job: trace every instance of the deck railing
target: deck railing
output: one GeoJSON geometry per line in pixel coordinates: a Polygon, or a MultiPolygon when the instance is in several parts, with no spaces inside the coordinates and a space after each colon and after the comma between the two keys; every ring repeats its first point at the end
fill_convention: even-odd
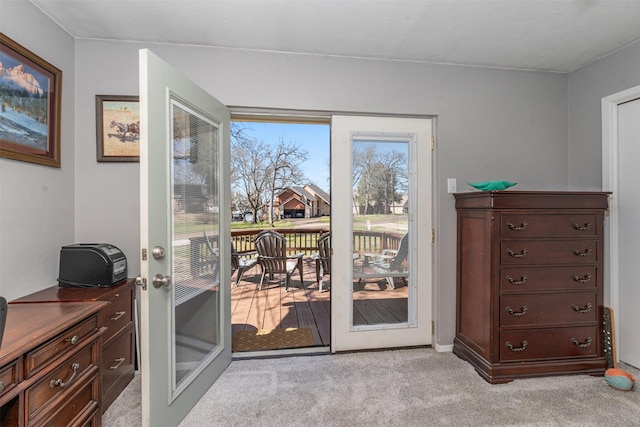
{"type": "MultiPolygon", "coordinates": [[[[386,232],[361,231],[355,230],[353,234],[353,252],[361,255],[366,252],[371,253],[379,252],[385,249],[398,249],[399,244],[402,234],[386,232]]],[[[287,239],[287,251],[291,253],[303,253],[308,256],[317,251],[317,241],[320,236],[329,230],[322,228],[272,228],[287,239]]],[[[213,256],[209,253],[204,236],[189,237],[190,245],[191,274],[197,276],[201,274],[214,263],[213,256]]],[[[254,238],[262,229],[254,229],[252,230],[232,230],[231,235],[233,245],[239,253],[244,254],[255,252],[254,238]]],[[[211,238],[212,247],[217,248],[217,239],[211,238]]]]}

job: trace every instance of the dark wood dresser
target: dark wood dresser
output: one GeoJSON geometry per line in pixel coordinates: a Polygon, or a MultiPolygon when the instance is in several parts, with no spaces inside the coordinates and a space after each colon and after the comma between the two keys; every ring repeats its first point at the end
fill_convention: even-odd
{"type": "Polygon", "coordinates": [[[55,425],[74,426],[101,426],[100,395],[100,376],[101,335],[105,329],[100,327],[99,312],[107,303],[82,303],[9,304],[5,331],[0,352],[0,426],[51,426],[55,425]]]}
{"type": "Polygon", "coordinates": [[[505,191],[501,192],[476,192],[455,194],[457,215],[457,303],[456,334],[453,351],[459,357],[470,362],[484,379],[491,383],[507,382],[520,377],[580,373],[602,375],[607,366],[604,356],[601,321],[603,297],[603,229],[604,213],[608,206],[608,193],[590,192],[559,192],[505,191]]]}
{"type": "Polygon", "coordinates": [[[134,344],[135,340],[134,329],[134,290],[135,279],[128,279],[121,284],[107,288],[63,288],[54,286],[13,301],[9,304],[53,302],[88,301],[105,301],[109,303],[100,311],[99,324],[107,328],[102,337],[102,358],[103,368],[101,372],[102,391],[101,406],[103,414],[134,377],[134,344]]]}

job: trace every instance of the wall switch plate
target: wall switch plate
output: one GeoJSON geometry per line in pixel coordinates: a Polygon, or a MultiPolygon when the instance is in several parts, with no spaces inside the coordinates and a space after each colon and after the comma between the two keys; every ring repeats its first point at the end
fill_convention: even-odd
{"type": "Polygon", "coordinates": [[[450,193],[455,193],[457,190],[457,185],[456,178],[448,178],[447,181],[447,192],[450,193]]]}

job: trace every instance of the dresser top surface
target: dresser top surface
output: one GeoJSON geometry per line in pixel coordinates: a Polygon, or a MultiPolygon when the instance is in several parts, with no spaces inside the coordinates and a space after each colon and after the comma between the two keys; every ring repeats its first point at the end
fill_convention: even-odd
{"type": "Polygon", "coordinates": [[[558,191],[508,191],[500,191],[455,193],[456,209],[588,209],[603,210],[608,208],[608,192],[580,192],[558,191]]]}
{"type": "Polygon", "coordinates": [[[13,303],[51,302],[59,301],[61,302],[80,301],[90,301],[97,300],[107,294],[114,292],[119,292],[134,284],[135,279],[128,279],[119,284],[111,287],[90,288],[70,287],[65,287],[53,286],[22,297],[10,302],[13,303]]]}
{"type": "Polygon", "coordinates": [[[0,350],[0,367],[59,334],[77,322],[97,312],[108,303],[104,302],[68,302],[61,303],[8,304],[5,329],[0,350]]]}

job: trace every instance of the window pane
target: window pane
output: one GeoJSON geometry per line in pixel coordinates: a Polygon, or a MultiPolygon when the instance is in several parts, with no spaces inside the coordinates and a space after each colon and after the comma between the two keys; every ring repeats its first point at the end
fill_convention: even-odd
{"type": "Polygon", "coordinates": [[[408,321],[409,245],[409,223],[408,219],[409,205],[409,169],[408,165],[409,145],[406,140],[364,140],[354,139],[352,144],[353,198],[353,213],[352,217],[354,258],[353,315],[352,321],[354,326],[364,325],[404,323],[408,321]]]}
{"type": "Polygon", "coordinates": [[[219,210],[217,157],[218,149],[218,127],[174,100],[172,104],[173,146],[173,217],[172,227],[173,241],[173,328],[175,340],[173,351],[174,387],[178,385],[220,346],[220,326],[219,264],[218,260],[219,210]]]}

